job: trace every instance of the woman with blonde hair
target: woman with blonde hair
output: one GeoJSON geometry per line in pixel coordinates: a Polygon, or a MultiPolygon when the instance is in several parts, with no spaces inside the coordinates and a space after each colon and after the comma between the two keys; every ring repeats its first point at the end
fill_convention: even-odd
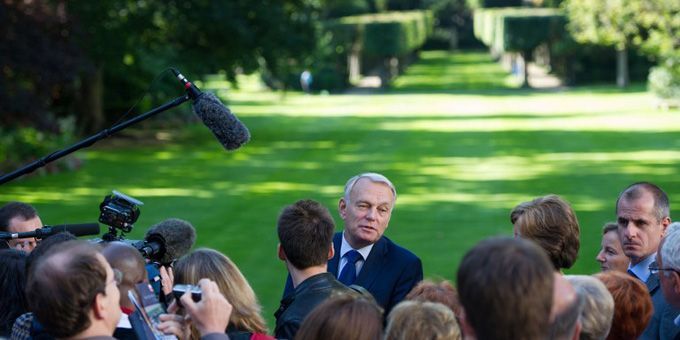
{"type": "MultiPolygon", "coordinates": [[[[190,253],[179,259],[174,266],[174,284],[189,284],[196,285],[200,279],[207,278],[216,282],[220,291],[227,299],[233,307],[230,322],[226,332],[232,339],[249,339],[254,335],[258,338],[267,333],[266,324],[261,315],[261,308],[253,290],[238,268],[228,257],[213,249],[201,248],[190,253]]],[[[199,339],[200,337],[197,331],[192,326],[192,339],[199,339]]]]}

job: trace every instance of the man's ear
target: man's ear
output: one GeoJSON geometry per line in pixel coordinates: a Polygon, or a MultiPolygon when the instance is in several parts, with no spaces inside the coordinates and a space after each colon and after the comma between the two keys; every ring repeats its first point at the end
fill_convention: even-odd
{"type": "Polygon", "coordinates": [[[343,220],[346,218],[347,212],[346,214],[347,204],[343,197],[342,199],[341,197],[338,204],[339,214],[343,220]]]}
{"type": "MultiPolygon", "coordinates": [[[[673,290],[674,291],[676,295],[680,296],[680,273],[679,273],[675,271],[669,271],[671,275],[670,279],[672,280],[672,284],[673,290]]],[[[664,275],[666,273],[664,273],[660,275],[664,275]]]]}
{"type": "Polygon", "coordinates": [[[279,243],[277,247],[278,257],[280,260],[285,261],[287,260],[286,254],[285,253],[280,243],[279,243]]]}
{"type": "Polygon", "coordinates": [[[97,294],[92,305],[92,311],[96,319],[104,319],[107,313],[106,306],[107,301],[104,293],[97,293],[97,294]]]}
{"type": "Polygon", "coordinates": [[[667,228],[671,223],[671,221],[670,217],[664,217],[661,222],[662,222],[662,236],[666,236],[665,235],[667,228]]]}
{"type": "Polygon", "coordinates": [[[330,246],[328,254],[328,260],[332,259],[334,256],[335,252],[333,243],[331,243],[330,246]]]}

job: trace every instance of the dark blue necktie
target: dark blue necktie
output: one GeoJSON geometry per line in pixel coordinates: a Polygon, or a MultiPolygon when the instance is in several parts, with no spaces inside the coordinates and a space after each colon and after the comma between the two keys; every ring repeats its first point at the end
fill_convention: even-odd
{"type": "Polygon", "coordinates": [[[344,255],[347,260],[347,262],[340,274],[338,280],[344,284],[348,286],[353,284],[356,279],[357,274],[356,271],[356,263],[359,259],[363,259],[361,255],[357,250],[351,250],[344,255]]]}

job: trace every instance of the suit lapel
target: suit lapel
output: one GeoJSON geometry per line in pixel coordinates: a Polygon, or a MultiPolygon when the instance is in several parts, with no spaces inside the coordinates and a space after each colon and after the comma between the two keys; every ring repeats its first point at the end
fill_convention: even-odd
{"type": "Polygon", "coordinates": [[[328,261],[328,266],[327,271],[337,278],[338,274],[338,268],[339,264],[342,240],[342,232],[340,232],[335,234],[333,239],[334,249],[334,255],[332,259],[328,261]]]}
{"type": "Polygon", "coordinates": [[[650,275],[646,283],[645,283],[647,287],[650,294],[650,295],[655,293],[654,292],[659,288],[659,281],[658,274],[650,274],[650,275]]]}
{"type": "Polygon", "coordinates": [[[381,237],[379,241],[373,247],[368,257],[364,263],[355,283],[360,286],[367,288],[370,287],[377,277],[382,268],[385,264],[387,249],[387,243],[384,237],[381,237]]]}

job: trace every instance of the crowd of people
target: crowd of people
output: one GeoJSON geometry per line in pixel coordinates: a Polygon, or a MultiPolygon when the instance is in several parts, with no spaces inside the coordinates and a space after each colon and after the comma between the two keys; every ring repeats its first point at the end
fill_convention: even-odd
{"type": "MultiPolygon", "coordinates": [[[[397,197],[396,187],[384,175],[365,172],[349,179],[337,206],[344,224],[343,231],[334,233],[335,223],[328,209],[314,200],[301,200],[283,208],[277,220],[278,257],[286,266],[288,275],[280,306],[275,313],[276,323],[268,329],[257,296],[236,264],[227,256],[214,249],[201,248],[187,252],[170,266],[157,266],[145,259],[135,247],[120,241],[97,244],[80,240],[65,232],[42,239],[11,239],[0,253],[0,337],[15,339],[52,338],[99,338],[138,339],[174,337],[181,339],[354,339],[361,340],[390,339],[680,339],[680,224],[671,223],[669,198],[661,188],[649,182],[634,183],[623,190],[612,205],[616,207],[616,221],[603,225],[601,249],[596,258],[603,271],[593,275],[564,275],[563,270],[573,267],[579,253],[581,230],[575,212],[566,200],[553,194],[518,204],[510,213],[514,237],[494,237],[481,240],[463,256],[454,282],[424,279],[421,259],[385,236],[397,197]],[[139,299],[148,304],[145,287],[164,309],[162,314],[139,306],[139,299]],[[200,299],[190,289],[180,297],[172,291],[179,285],[199,286],[200,299]],[[155,291],[149,283],[161,283],[155,291]]],[[[0,232],[27,232],[43,226],[36,210],[26,203],[12,202],[0,207],[0,232]]]]}

